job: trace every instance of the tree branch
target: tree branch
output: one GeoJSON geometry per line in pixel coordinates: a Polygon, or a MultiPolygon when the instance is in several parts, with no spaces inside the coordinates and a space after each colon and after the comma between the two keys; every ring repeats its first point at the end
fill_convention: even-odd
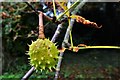
{"type": "Polygon", "coordinates": [[[34,73],[35,69],[33,66],[24,76],[21,80],[28,80],[29,77],[34,73]]]}
{"type": "MultiPolygon", "coordinates": [[[[63,48],[65,45],[65,43],[68,43],[69,37],[70,34],[69,34],[72,29],[73,25],[75,20],[73,19],[71,19],[71,22],[69,27],[68,27],[63,41],[62,46],[63,48]]],[[[64,52],[60,52],[60,56],[58,62],[56,69],[56,71],[54,80],[57,80],[59,75],[61,63],[62,62],[62,58],[64,54],[64,52]]],[[[76,14],[79,9],[83,7],[83,6],[87,0],[83,0],[83,1],[79,3],[79,4],[75,9],[75,11],[73,11],[73,14],[76,14]],[[76,11],[76,9],[77,9],[77,10],[76,11]]]]}
{"type": "Polygon", "coordinates": [[[60,23],[62,24],[59,24],[51,40],[53,43],[54,43],[61,31],[62,25],[64,23],[60,23]]]}
{"type": "Polygon", "coordinates": [[[43,20],[43,13],[41,11],[39,14],[39,34],[38,38],[44,39],[45,37],[44,33],[43,20]]]}
{"type": "MultiPolygon", "coordinates": [[[[72,33],[72,28],[75,21],[74,19],[71,19],[70,23],[70,27],[67,28],[67,31],[64,39],[66,39],[62,42],[64,42],[63,46],[65,47],[66,44],[68,44],[69,39],[70,34],[69,36],[70,30],[72,33]]],[[[81,9],[88,0],[82,0],[84,1],[80,2],[74,10],[75,11],[71,12],[73,16],[74,15],[77,14],[77,10],[78,12],[80,8],[81,9]]],[[[69,46],[70,45],[68,45],[68,46],[69,46]]]]}
{"type": "Polygon", "coordinates": [[[40,14],[39,13],[35,8],[34,9],[32,5],[27,2],[25,2],[31,9],[35,11],[36,14],[40,14]]]}

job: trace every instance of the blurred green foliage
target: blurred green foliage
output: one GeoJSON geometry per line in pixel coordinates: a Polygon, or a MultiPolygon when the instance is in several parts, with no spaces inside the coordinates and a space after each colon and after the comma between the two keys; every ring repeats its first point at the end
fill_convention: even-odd
{"type": "Polygon", "coordinates": [[[31,43],[31,40],[34,40],[37,36],[37,22],[33,22],[39,20],[35,20],[38,18],[36,14],[35,16],[32,14],[28,15],[28,12],[26,15],[25,12],[32,11],[25,3],[18,3],[12,2],[6,3],[8,2],[2,2],[2,32],[3,46],[5,51],[11,54],[16,55],[23,55],[24,52],[25,54],[26,48],[28,51],[27,46],[27,44],[31,43]]]}

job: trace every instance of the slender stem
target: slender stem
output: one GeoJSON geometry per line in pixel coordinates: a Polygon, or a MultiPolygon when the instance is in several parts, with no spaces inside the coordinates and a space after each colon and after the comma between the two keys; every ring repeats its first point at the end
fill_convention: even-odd
{"type": "Polygon", "coordinates": [[[118,46],[87,46],[83,47],[79,47],[79,49],[86,49],[99,48],[107,48],[110,49],[108,48],[116,49],[120,49],[120,47],[118,46]]]}
{"type": "Polygon", "coordinates": [[[71,7],[66,10],[65,11],[65,12],[61,14],[59,14],[61,15],[57,17],[57,20],[61,18],[63,15],[64,17],[64,13],[65,14],[72,8],[75,7],[78,3],[79,2],[81,1],[79,0],[77,0],[74,4],[70,6],[71,7]]]}
{"type": "Polygon", "coordinates": [[[47,16],[42,13],[44,18],[52,22],[53,19],[48,16],[47,16]]]}
{"type": "MultiPolygon", "coordinates": [[[[68,43],[69,38],[70,34],[69,36],[71,30],[72,30],[73,25],[75,21],[76,20],[72,19],[70,20],[70,24],[68,28],[67,29],[66,34],[64,38],[64,42],[63,40],[64,43],[68,43]]],[[[65,46],[65,44],[62,45],[65,46]]]]}
{"type": "Polygon", "coordinates": [[[44,39],[45,37],[44,33],[43,20],[43,13],[41,11],[39,14],[39,34],[38,38],[44,39]]]}
{"type": "Polygon", "coordinates": [[[55,17],[56,15],[56,11],[55,4],[55,0],[52,0],[53,4],[54,14],[55,17]]]}
{"type": "Polygon", "coordinates": [[[76,14],[78,11],[79,10],[83,7],[88,0],[82,0],[74,10],[74,11],[70,13],[72,14],[76,14]]]}
{"type": "Polygon", "coordinates": [[[24,76],[21,80],[28,80],[29,77],[34,73],[35,69],[33,66],[24,76]]]}
{"type": "Polygon", "coordinates": [[[73,42],[72,35],[72,31],[70,31],[70,38],[71,44],[71,48],[73,48],[73,42]]]}
{"type": "MultiPolygon", "coordinates": [[[[75,9],[76,10],[72,12],[73,15],[76,14],[79,9],[83,7],[83,6],[86,2],[88,0],[85,0],[81,1],[75,9]]],[[[75,21],[74,19],[71,19],[70,23],[70,27],[68,28],[66,34],[68,32],[69,34],[72,30],[72,28],[75,21]]],[[[65,43],[68,43],[69,37],[71,34],[70,35],[66,35],[67,39],[66,38],[65,43]]],[[[72,43],[71,46],[73,45],[72,43]]]]}
{"type": "MultiPolygon", "coordinates": [[[[72,30],[71,28],[69,35],[70,33],[70,37],[71,47],[72,49],[73,46],[72,34],[72,32],[71,34],[72,30]]],[[[68,27],[70,27],[71,22],[70,19],[68,19],[69,25],[68,27]]],[[[70,17],[70,16],[71,15],[67,16],[70,17]]],[[[70,10],[69,13],[70,15],[70,10]]],[[[70,5],[71,5],[71,4],[70,3],[70,5]]],[[[69,8],[69,7],[68,6],[68,8],[69,8]]]]}
{"type": "MultiPolygon", "coordinates": [[[[74,47],[72,48],[77,48],[78,50],[81,49],[120,49],[120,46],[85,46],[81,47],[83,46],[77,46],[79,47],[74,47]]],[[[68,49],[66,50],[71,50],[71,48],[64,48],[64,50],[68,49]]]]}
{"type": "Polygon", "coordinates": [[[54,43],[60,33],[60,31],[62,27],[62,23],[60,24],[59,24],[51,40],[53,43],[54,43]]]}
{"type": "MultiPolygon", "coordinates": [[[[70,33],[70,37],[71,47],[73,47],[73,44],[72,35],[71,31],[72,33],[72,29],[71,28],[69,35],[70,33]]],[[[69,18],[69,20],[69,26],[70,28],[70,24],[71,22],[69,18]]]]}
{"type": "Polygon", "coordinates": [[[60,52],[60,56],[58,62],[56,69],[55,77],[54,80],[57,80],[59,75],[61,63],[62,63],[62,57],[64,54],[64,52],[60,52]]]}
{"type": "MultiPolygon", "coordinates": [[[[63,55],[64,55],[64,52],[60,52],[58,63],[56,69],[55,77],[54,80],[57,80],[59,75],[60,69],[61,64],[63,55]]],[[[70,32],[69,32],[72,26],[68,27],[63,41],[62,43],[62,47],[66,46],[65,45],[66,40],[67,41],[69,37],[68,37],[70,32]]]]}
{"type": "Polygon", "coordinates": [[[32,5],[27,2],[25,2],[31,9],[35,11],[35,13],[39,14],[37,10],[35,8],[34,9],[32,5]]]}

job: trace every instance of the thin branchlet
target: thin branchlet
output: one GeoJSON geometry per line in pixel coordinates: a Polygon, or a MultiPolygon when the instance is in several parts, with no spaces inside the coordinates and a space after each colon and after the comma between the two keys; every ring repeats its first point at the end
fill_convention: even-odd
{"type": "MultiPolygon", "coordinates": [[[[62,45],[62,47],[66,46],[64,45],[67,41],[68,43],[69,38],[69,34],[71,30],[75,20],[73,19],[71,19],[71,21],[70,25],[67,29],[67,31],[64,38],[62,45]]],[[[57,80],[59,76],[60,68],[62,60],[62,58],[64,54],[64,52],[60,52],[60,56],[58,62],[56,69],[55,77],[54,80],[57,80]]],[[[83,0],[83,1],[79,3],[77,7],[74,9],[78,9],[74,11],[73,14],[76,14],[79,9],[83,7],[83,6],[87,0],[83,0]]]]}
{"type": "Polygon", "coordinates": [[[31,9],[35,11],[36,14],[39,14],[38,10],[35,9],[32,5],[27,2],[25,2],[31,9]]]}
{"type": "Polygon", "coordinates": [[[41,11],[39,14],[39,34],[38,38],[44,39],[45,37],[44,32],[43,19],[43,13],[41,11]]]}

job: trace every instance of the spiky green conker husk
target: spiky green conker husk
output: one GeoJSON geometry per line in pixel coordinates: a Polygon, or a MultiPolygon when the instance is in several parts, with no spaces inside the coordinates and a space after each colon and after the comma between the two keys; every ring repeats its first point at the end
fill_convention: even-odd
{"type": "Polygon", "coordinates": [[[31,43],[33,44],[29,45],[29,49],[28,53],[30,61],[30,65],[34,66],[36,70],[42,70],[40,71],[47,70],[51,71],[52,68],[56,68],[55,67],[58,61],[58,59],[59,55],[58,57],[59,52],[57,48],[53,42],[52,42],[48,39],[43,39],[45,40],[41,39],[38,39],[35,41],[31,43]]]}

